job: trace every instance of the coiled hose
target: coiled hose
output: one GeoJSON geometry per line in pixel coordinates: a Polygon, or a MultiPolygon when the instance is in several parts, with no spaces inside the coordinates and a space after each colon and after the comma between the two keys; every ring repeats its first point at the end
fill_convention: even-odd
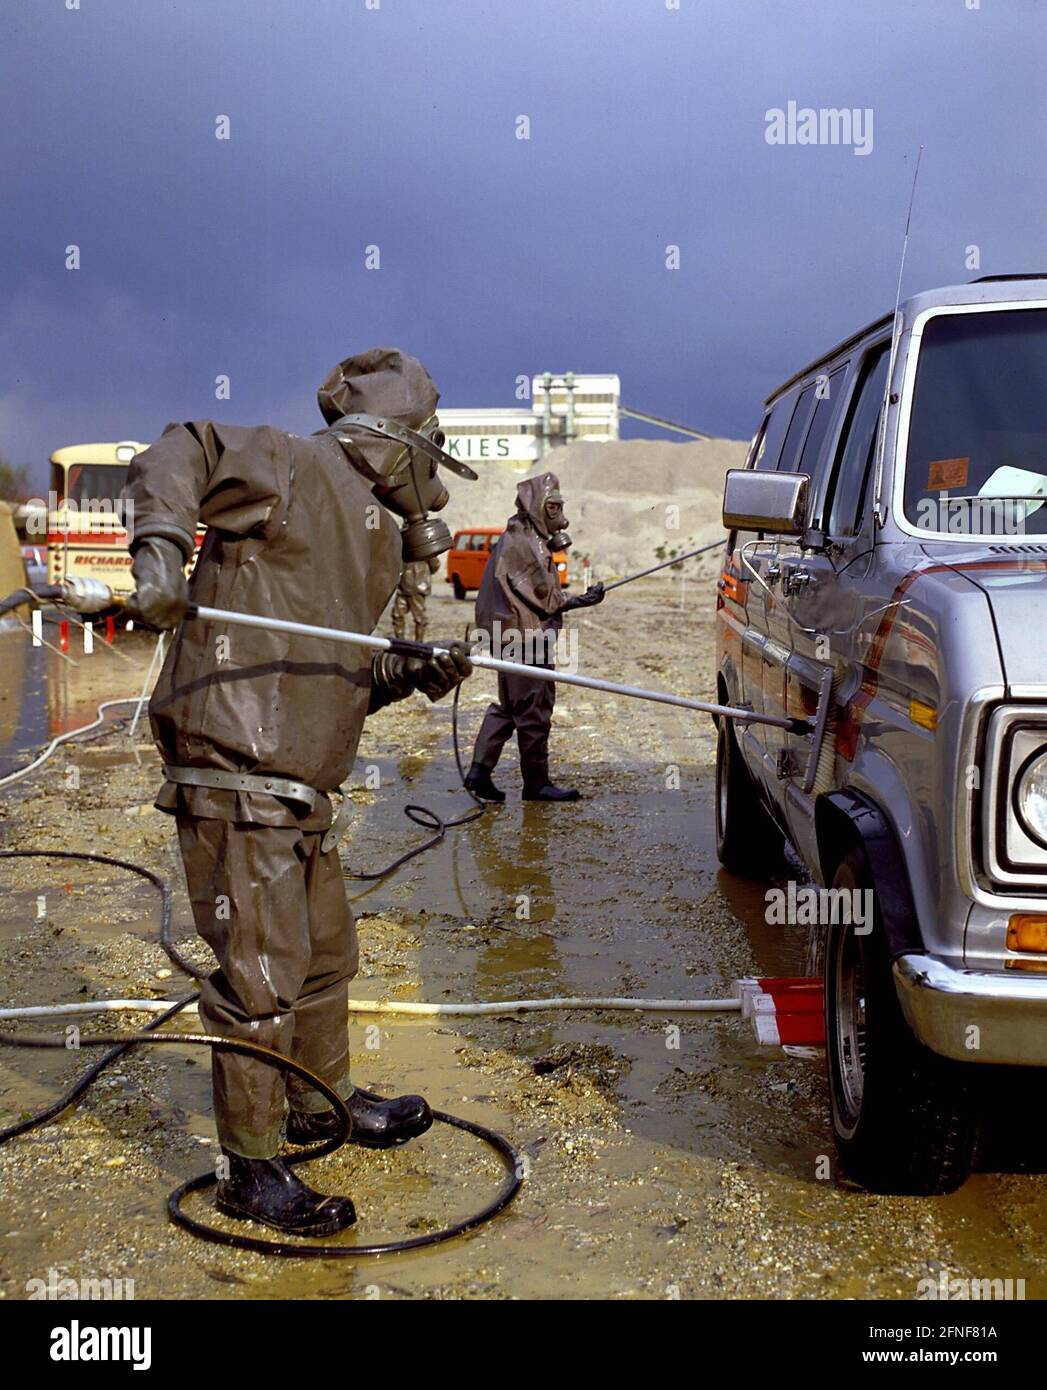
{"type": "MultiPolygon", "coordinates": [[[[434,1120],[478,1137],[498,1154],[505,1168],[505,1178],[498,1194],[478,1212],[437,1231],[399,1241],[352,1245],[308,1244],[243,1236],[216,1228],[187,1215],[182,1206],[183,1198],[217,1185],[218,1177],[210,1171],[187,1181],[168,1196],[168,1212],[172,1221],[201,1239],[214,1243],[276,1256],[310,1258],[356,1258],[396,1253],[445,1242],[491,1220],[514,1199],[523,1182],[521,1157],[505,1137],[480,1124],[440,1111],[433,1111],[434,1120]]],[[[341,1132],[320,1145],[285,1159],[291,1167],[325,1156],[341,1147],[351,1135],[351,1118],[343,1100],[323,1079],[291,1058],[259,1044],[209,1034],[157,1032],[158,1028],[200,998],[197,992],[182,998],[137,1033],[80,1036],[78,1046],[109,1048],[55,1101],[35,1114],[0,1131],[0,1145],[50,1121],[77,1101],[107,1067],[138,1045],[174,1045],[206,1046],[253,1057],[303,1080],[324,1096],[342,1121],[341,1132]]],[[[171,936],[172,896],[168,884],[150,869],[122,859],[88,852],[0,849],[0,858],[54,858],[83,860],[113,866],[139,875],[159,890],[162,906],[160,944],[174,964],[197,981],[206,975],[179,951],[171,936]]],[[[0,1031],[0,1044],[28,1049],[66,1049],[66,1040],[32,1035],[17,1035],[0,1031]]],[[[365,1098],[381,1099],[361,1088],[365,1098]]]]}
{"type": "MultiPolygon", "coordinates": [[[[437,1231],[399,1241],[350,1245],[308,1244],[243,1236],[199,1222],[182,1209],[183,1198],[217,1185],[217,1174],[208,1172],[188,1180],[169,1195],[167,1207],[171,1221],[210,1243],[277,1256],[316,1258],[355,1258],[401,1252],[447,1241],[491,1219],[510,1203],[522,1184],[520,1155],[504,1137],[478,1124],[441,1111],[433,1111],[434,1120],[478,1136],[498,1153],[506,1167],[506,1178],[498,1195],[477,1213],[437,1231]]],[[[111,1049],[80,1078],[65,1096],[44,1111],[0,1133],[0,1143],[50,1119],[86,1090],[106,1066],[131,1048],[145,1044],[205,1046],[258,1059],[305,1081],[328,1101],[341,1122],[340,1132],[320,1145],[284,1159],[290,1168],[326,1156],[341,1147],[351,1135],[351,1117],[343,1099],[315,1073],[283,1054],[256,1043],[210,1034],[156,1032],[156,1028],[198,997],[193,995],[181,1000],[140,1033],[80,1036],[79,1047],[107,1047],[111,1049]]],[[[65,1040],[42,1037],[0,1034],[2,1044],[27,1049],[63,1049],[65,1040]]],[[[365,1098],[381,1099],[359,1087],[365,1098]]]]}

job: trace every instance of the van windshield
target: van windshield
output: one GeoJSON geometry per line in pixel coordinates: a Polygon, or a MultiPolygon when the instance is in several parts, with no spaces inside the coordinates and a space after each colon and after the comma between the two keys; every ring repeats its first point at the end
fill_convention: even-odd
{"type": "Polygon", "coordinates": [[[904,480],[904,515],[911,524],[923,530],[960,536],[981,535],[1004,536],[1047,533],[1047,309],[1033,309],[935,315],[926,322],[919,351],[904,480]]]}

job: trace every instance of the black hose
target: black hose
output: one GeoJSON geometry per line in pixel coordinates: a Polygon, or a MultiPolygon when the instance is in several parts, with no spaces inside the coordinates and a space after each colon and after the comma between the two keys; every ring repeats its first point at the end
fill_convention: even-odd
{"type": "MultiPolygon", "coordinates": [[[[302,1244],[245,1237],[204,1224],[187,1215],[180,1204],[185,1196],[217,1185],[218,1175],[208,1172],[187,1181],[168,1196],[168,1211],[172,1221],[209,1242],[274,1255],[313,1258],[351,1258],[400,1252],[446,1241],[480,1225],[504,1209],[522,1186],[520,1155],[504,1137],[476,1123],[436,1110],[433,1119],[477,1136],[494,1148],[505,1164],[507,1176],[498,1195],[479,1212],[440,1230],[400,1241],[359,1245],[302,1244]]],[[[342,1122],[340,1132],[318,1145],[285,1159],[289,1168],[311,1162],[340,1148],[351,1135],[351,1116],[343,1099],[323,1079],[298,1062],[264,1045],[220,1035],[192,1033],[158,1033],[146,1030],[138,1033],[80,1036],[78,1047],[113,1046],[118,1053],[143,1044],[204,1046],[253,1057],[305,1081],[327,1100],[342,1122]]],[[[33,1035],[21,1036],[0,1032],[0,1044],[27,1049],[66,1049],[66,1040],[33,1035]]],[[[158,1024],[197,997],[191,996],[160,1017],[158,1024]]],[[[360,1088],[365,1098],[382,1098],[360,1088]]],[[[35,1116],[29,1125],[42,1123],[42,1116],[35,1116]]]]}
{"type": "Polygon", "coordinates": [[[64,591],[62,585],[42,585],[24,586],[14,591],[0,600],[0,616],[16,608],[27,604],[38,606],[43,602],[59,600],[63,595],[64,591]]]}
{"type": "MultiPolygon", "coordinates": [[[[53,1103],[24,1120],[0,1130],[0,1144],[43,1125],[62,1113],[78,1100],[109,1065],[132,1049],[133,1042],[122,1040],[118,1045],[114,1046],[89,1068],[53,1103]]],[[[196,993],[176,1002],[173,1006],[146,1025],[146,1030],[156,1029],[198,998],[196,993]]],[[[0,1044],[12,1040],[10,1035],[0,1033],[0,1044]]]]}
{"type": "MultiPolygon", "coordinates": [[[[314,1258],[348,1258],[398,1253],[444,1242],[467,1232],[488,1221],[505,1209],[514,1198],[522,1185],[520,1155],[502,1135],[480,1124],[440,1111],[432,1111],[436,1121],[477,1136],[497,1152],[505,1164],[506,1178],[499,1193],[479,1212],[434,1232],[400,1241],[359,1245],[308,1245],[240,1236],[208,1226],[186,1215],[179,1204],[186,1195],[217,1185],[217,1178],[209,1172],[188,1181],[171,1194],[168,1200],[168,1211],[173,1221],[206,1241],[272,1255],[314,1258]]],[[[290,1167],[317,1157],[320,1151],[312,1151],[285,1159],[290,1167]]],[[[373,1094],[358,1088],[366,1098],[373,1094]]]]}
{"type": "Polygon", "coordinates": [[[489,808],[489,804],[482,801],[468,788],[461,758],[459,743],[459,700],[461,687],[460,683],[455,686],[452,705],[452,732],[455,761],[462,786],[474,803],[474,809],[457,819],[445,820],[430,808],[415,804],[409,804],[404,807],[404,815],[414,823],[437,832],[431,838],[408,851],[381,870],[374,872],[345,870],[342,877],[356,881],[377,881],[387,877],[409,861],[441,843],[449,829],[472,823],[483,816],[489,808]]]}
{"type": "MultiPolygon", "coordinates": [[[[38,857],[72,859],[100,863],[126,870],[145,879],[155,887],[161,896],[160,945],[171,961],[190,977],[198,981],[204,980],[209,972],[200,969],[179,951],[173,940],[171,932],[172,914],[172,896],[170,888],[160,876],[151,870],[134,862],[95,853],[57,850],[19,850],[1,849],[0,858],[29,858],[38,857]]],[[[197,996],[192,996],[186,1003],[190,1002],[197,996]]]]}
{"type": "MultiPolygon", "coordinates": [[[[242,1236],[211,1227],[185,1214],[180,1203],[188,1195],[216,1185],[219,1179],[210,1171],[186,1182],[169,1195],[168,1212],[172,1221],[200,1238],[218,1244],[280,1256],[312,1258],[350,1258],[395,1253],[444,1242],[492,1219],[512,1201],[522,1185],[520,1156],[505,1137],[481,1125],[440,1111],[432,1112],[435,1120],[477,1136],[498,1153],[508,1173],[499,1193],[477,1213],[440,1230],[401,1241],[355,1245],[300,1244],[242,1236]]],[[[83,1095],[106,1067],[136,1046],[162,1044],[202,1045],[253,1057],[299,1077],[325,1096],[343,1123],[340,1132],[321,1144],[284,1160],[292,1167],[325,1156],[341,1147],[351,1135],[351,1118],[343,1099],[320,1077],[292,1059],[260,1044],[218,1035],[159,1033],[155,1029],[199,998],[198,993],[178,1001],[138,1033],[80,1036],[78,1046],[110,1048],[53,1103],[26,1119],[0,1131],[0,1145],[55,1118],[83,1095]]],[[[162,893],[161,943],[170,960],[198,981],[207,975],[179,952],[171,937],[171,888],[154,871],[125,860],[88,852],[0,849],[2,858],[45,857],[88,860],[125,869],[146,879],[162,893]]],[[[17,1035],[0,1031],[0,1044],[31,1049],[66,1049],[66,1040],[30,1035],[17,1035]]],[[[358,1087],[365,1099],[382,1099],[358,1087]]]]}
{"type": "Polygon", "coordinates": [[[0,617],[18,607],[34,602],[35,596],[30,588],[21,588],[8,595],[0,600],[0,617]]]}

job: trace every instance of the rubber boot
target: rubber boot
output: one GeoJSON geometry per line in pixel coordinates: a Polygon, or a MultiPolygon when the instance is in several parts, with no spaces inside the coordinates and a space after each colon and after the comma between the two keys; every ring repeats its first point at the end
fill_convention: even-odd
{"type": "Polygon", "coordinates": [[[567,789],[561,788],[551,783],[546,783],[542,785],[525,783],[522,798],[525,801],[564,802],[574,802],[581,799],[581,793],[576,789],[567,789]]]}
{"type": "Polygon", "coordinates": [[[215,1205],[222,1214],[242,1220],[252,1220],[287,1234],[312,1237],[334,1235],[352,1225],[356,1219],[354,1205],[348,1197],[324,1195],[312,1189],[300,1180],[282,1158],[251,1159],[223,1150],[229,1166],[229,1176],[218,1182],[215,1205]]]}
{"type": "Polygon", "coordinates": [[[481,764],[474,762],[471,766],[465,780],[465,788],[478,799],[496,803],[502,803],[506,800],[505,793],[492,782],[491,769],[481,764]]]}
{"type": "MultiPolygon", "coordinates": [[[[417,1137],[429,1129],[433,1121],[432,1112],[426,1100],[420,1095],[407,1095],[385,1099],[358,1088],[345,1100],[352,1117],[352,1132],[348,1143],[378,1149],[394,1147],[417,1137]]],[[[285,1130],[289,1144],[306,1145],[329,1139],[338,1132],[338,1120],[333,1110],[312,1113],[291,1110],[285,1130]]]]}

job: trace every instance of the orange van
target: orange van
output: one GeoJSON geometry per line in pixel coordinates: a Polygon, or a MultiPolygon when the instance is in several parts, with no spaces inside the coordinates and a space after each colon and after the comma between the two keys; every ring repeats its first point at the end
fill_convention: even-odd
{"type": "MultiPolygon", "coordinates": [[[[448,552],[447,569],[447,580],[452,584],[455,598],[464,599],[469,591],[478,589],[490,554],[498,538],[504,532],[504,527],[478,527],[455,532],[452,549],[448,552]]],[[[563,588],[569,585],[569,576],[566,551],[554,553],[554,560],[563,588]]]]}

